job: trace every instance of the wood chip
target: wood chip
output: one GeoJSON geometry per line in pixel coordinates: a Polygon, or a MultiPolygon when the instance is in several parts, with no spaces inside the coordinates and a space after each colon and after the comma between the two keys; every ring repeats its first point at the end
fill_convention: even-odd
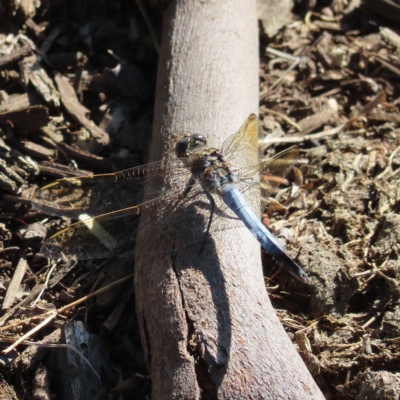
{"type": "Polygon", "coordinates": [[[94,124],[94,122],[88,119],[85,115],[89,114],[89,110],[80,103],[73,88],[70,84],[67,78],[60,74],[61,73],[56,73],[55,78],[56,83],[61,96],[61,100],[69,115],[72,117],[88,130],[91,134],[97,141],[100,145],[108,145],[110,141],[109,135],[103,130],[94,124]]]}
{"type": "Polygon", "coordinates": [[[7,192],[14,193],[12,194],[17,194],[18,190],[18,187],[16,183],[11,179],[1,172],[0,173],[0,188],[7,192]]]}
{"type": "Polygon", "coordinates": [[[50,120],[48,108],[44,106],[37,105],[19,111],[0,113],[0,125],[6,125],[10,126],[14,129],[18,130],[31,131],[37,130],[48,124],[50,120]]]}
{"type": "Polygon", "coordinates": [[[51,159],[55,157],[56,151],[40,145],[36,143],[29,141],[22,141],[17,142],[13,140],[14,145],[15,144],[20,148],[26,153],[29,155],[43,159],[51,159]]]}
{"type": "Polygon", "coordinates": [[[25,94],[13,94],[9,96],[8,96],[7,100],[0,104],[0,114],[16,111],[18,111],[26,109],[33,105],[32,100],[28,93],[23,93],[25,94]]]}
{"type": "Polygon", "coordinates": [[[32,53],[31,47],[27,44],[25,44],[20,48],[18,49],[11,53],[11,54],[0,57],[0,68],[8,67],[12,64],[18,61],[24,57],[32,53]]]}
{"type": "Polygon", "coordinates": [[[64,383],[64,392],[65,398],[72,399],[85,399],[94,398],[94,394],[101,389],[101,382],[99,382],[99,375],[106,376],[110,365],[108,357],[108,353],[105,348],[105,343],[101,340],[99,336],[90,334],[85,328],[84,324],[80,321],[76,321],[71,323],[66,323],[63,327],[63,334],[65,338],[65,343],[70,346],[62,351],[55,352],[54,355],[57,359],[58,370],[62,375],[61,381],[64,383]],[[77,349],[74,352],[70,347],[77,349]]]}
{"type": "Polygon", "coordinates": [[[298,122],[298,124],[301,128],[300,133],[305,135],[312,132],[331,121],[334,115],[334,110],[330,109],[325,109],[313,115],[307,117],[298,122]]]}
{"type": "Polygon", "coordinates": [[[55,87],[52,81],[45,70],[42,68],[36,55],[24,58],[24,60],[19,63],[20,68],[23,73],[24,79],[26,86],[30,82],[36,89],[37,93],[49,104],[59,108],[60,104],[60,96],[55,87]]]}
{"type": "Polygon", "coordinates": [[[13,277],[10,283],[3,301],[2,308],[4,310],[10,308],[14,300],[18,296],[18,292],[20,288],[20,285],[25,274],[27,266],[27,261],[25,256],[21,256],[18,264],[14,272],[13,277]]]}
{"type": "Polygon", "coordinates": [[[400,35],[395,32],[392,30],[386,27],[381,27],[380,30],[380,32],[385,41],[386,41],[394,46],[398,49],[400,49],[400,35]]]}

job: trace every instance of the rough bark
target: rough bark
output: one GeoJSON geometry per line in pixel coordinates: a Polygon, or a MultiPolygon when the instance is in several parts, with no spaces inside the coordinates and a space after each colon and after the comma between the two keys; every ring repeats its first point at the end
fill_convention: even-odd
{"type": "MultiPolygon", "coordinates": [[[[151,377],[154,399],[185,399],[214,398],[323,399],[322,395],[278,320],[270,303],[264,284],[258,242],[244,229],[214,230],[201,253],[196,246],[184,248],[185,244],[203,240],[209,214],[204,205],[197,202],[156,216],[158,229],[150,234],[146,227],[146,220],[142,221],[138,239],[135,272],[135,290],[137,301],[137,313],[146,360],[151,377]]],[[[237,131],[248,115],[258,110],[258,38],[255,0],[242,0],[233,2],[207,2],[180,0],[171,3],[165,13],[158,77],[151,161],[174,157],[173,150],[176,139],[182,132],[201,133],[207,135],[212,146],[218,147],[227,136],[237,131]]],[[[178,179],[171,176],[164,180],[164,188],[178,187],[178,179]]]]}

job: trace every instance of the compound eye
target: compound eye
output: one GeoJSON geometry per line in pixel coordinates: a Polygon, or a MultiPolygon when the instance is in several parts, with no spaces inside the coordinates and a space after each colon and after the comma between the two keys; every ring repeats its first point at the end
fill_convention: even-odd
{"type": "Polygon", "coordinates": [[[185,135],[179,139],[175,147],[175,153],[178,158],[187,158],[191,152],[195,149],[199,147],[205,146],[207,144],[207,140],[205,136],[198,134],[194,134],[190,136],[189,135],[185,135]]]}
{"type": "Polygon", "coordinates": [[[188,156],[187,151],[191,138],[192,137],[187,134],[186,134],[180,138],[177,142],[175,148],[175,153],[178,158],[184,158],[188,156]]]}
{"type": "Polygon", "coordinates": [[[206,145],[207,143],[207,138],[203,135],[198,134],[194,134],[190,136],[191,140],[191,145],[195,146],[202,145],[206,145]]]}

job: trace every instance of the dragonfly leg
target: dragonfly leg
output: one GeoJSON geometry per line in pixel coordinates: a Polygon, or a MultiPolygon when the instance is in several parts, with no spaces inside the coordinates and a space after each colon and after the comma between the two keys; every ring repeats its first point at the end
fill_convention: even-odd
{"type": "Polygon", "coordinates": [[[211,206],[210,216],[206,232],[206,237],[209,233],[213,217],[215,210],[215,201],[211,194],[207,191],[205,192],[207,197],[210,202],[211,206]]]}
{"type": "Polygon", "coordinates": [[[182,195],[182,197],[186,197],[189,193],[192,188],[196,182],[196,180],[192,175],[186,185],[185,189],[182,195]]]}

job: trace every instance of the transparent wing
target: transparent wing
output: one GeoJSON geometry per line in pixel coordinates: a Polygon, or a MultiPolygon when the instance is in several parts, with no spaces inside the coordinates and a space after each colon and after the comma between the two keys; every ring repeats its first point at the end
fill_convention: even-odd
{"type": "MultiPolygon", "coordinates": [[[[285,178],[291,170],[294,165],[299,163],[299,148],[295,147],[292,147],[277,154],[273,157],[265,161],[261,162],[254,168],[248,168],[247,171],[243,171],[244,175],[252,174],[257,171],[259,171],[261,180],[274,182],[273,178],[285,178]]],[[[278,183],[279,179],[275,181],[278,183]]]]}
{"type": "Polygon", "coordinates": [[[255,114],[251,114],[247,119],[238,132],[227,138],[224,142],[221,149],[222,153],[224,154],[227,161],[229,161],[235,170],[256,165],[258,161],[258,148],[259,126],[259,121],[255,114]]]}
{"type": "MultiPolygon", "coordinates": [[[[77,220],[83,213],[94,216],[128,208],[141,203],[145,183],[158,179],[162,179],[166,174],[181,175],[184,182],[189,179],[190,173],[184,166],[180,160],[173,161],[161,161],[128,169],[115,173],[60,179],[41,188],[36,192],[32,202],[33,208],[50,215],[62,216],[77,220]]],[[[150,199],[153,194],[149,193],[150,199]]]]}
{"type": "MultiPolygon", "coordinates": [[[[262,198],[266,198],[272,194],[276,193],[276,189],[283,184],[288,185],[289,183],[284,179],[291,170],[294,165],[299,162],[299,149],[296,147],[292,147],[281,152],[265,161],[241,169],[236,172],[238,179],[236,185],[247,200],[249,205],[257,216],[260,214],[260,204],[259,200],[260,188],[260,178],[262,183],[262,198]]],[[[228,206],[218,197],[214,196],[215,202],[219,210],[223,213],[230,214],[228,206]]],[[[212,223],[221,227],[222,218],[212,223]]]]}
{"type": "MultiPolygon", "coordinates": [[[[180,160],[157,162],[133,168],[115,173],[62,179],[51,183],[43,187],[36,192],[32,204],[33,208],[50,215],[63,216],[80,221],[58,232],[47,240],[41,250],[44,255],[55,260],[63,255],[79,259],[92,259],[101,258],[132,253],[138,225],[139,216],[157,212],[177,201],[181,194],[185,183],[190,178],[190,173],[180,160]],[[168,192],[160,197],[160,188],[167,174],[181,177],[182,187],[178,190],[168,192]],[[153,183],[145,190],[148,201],[142,202],[144,187],[146,183],[153,183]]],[[[197,183],[197,188],[192,189],[193,195],[200,191],[197,183]]]]}
{"type": "Polygon", "coordinates": [[[299,162],[299,147],[291,147],[277,154],[271,158],[263,162],[259,163],[259,169],[261,174],[271,174],[271,175],[283,177],[287,175],[295,164],[299,162]]]}
{"type": "Polygon", "coordinates": [[[241,178],[249,177],[259,172],[263,175],[267,175],[279,177],[283,177],[287,175],[291,169],[299,160],[299,149],[295,147],[287,149],[267,160],[262,162],[258,162],[258,141],[260,128],[258,119],[255,114],[251,114],[247,119],[238,132],[229,137],[225,140],[221,149],[226,158],[230,163],[236,174],[241,178]]]}
{"type": "MultiPolygon", "coordinates": [[[[282,184],[289,185],[285,178],[289,173],[294,165],[299,162],[299,149],[296,147],[292,147],[281,152],[271,158],[259,163],[235,171],[238,179],[237,186],[248,200],[250,206],[257,215],[260,213],[260,204],[254,200],[259,198],[260,190],[260,179],[262,183],[262,198],[266,198],[275,193],[277,188],[282,184]]],[[[226,205],[217,202],[219,208],[224,211],[226,210],[226,205]]]]}
{"type": "MultiPolygon", "coordinates": [[[[63,255],[78,259],[93,259],[110,257],[115,256],[125,256],[134,252],[134,244],[140,218],[146,217],[146,221],[156,221],[161,213],[174,213],[177,204],[181,198],[181,189],[142,203],[134,206],[104,214],[91,218],[84,214],[80,214],[81,221],[73,224],[59,231],[49,238],[41,248],[41,252],[47,257],[54,259],[58,259],[63,255]]],[[[148,227],[149,230],[154,230],[154,224],[151,223],[148,227]]],[[[202,190],[198,189],[192,195],[197,196],[202,190]]],[[[171,215],[168,217],[175,219],[176,215],[171,215]]]]}
{"type": "Polygon", "coordinates": [[[133,207],[117,211],[99,216],[94,218],[88,218],[73,224],[68,227],[61,230],[46,240],[41,249],[41,253],[45,256],[52,259],[59,259],[62,255],[77,259],[91,259],[102,258],[121,255],[129,252],[129,246],[133,246],[134,241],[138,225],[138,218],[141,207],[133,207]]]}

